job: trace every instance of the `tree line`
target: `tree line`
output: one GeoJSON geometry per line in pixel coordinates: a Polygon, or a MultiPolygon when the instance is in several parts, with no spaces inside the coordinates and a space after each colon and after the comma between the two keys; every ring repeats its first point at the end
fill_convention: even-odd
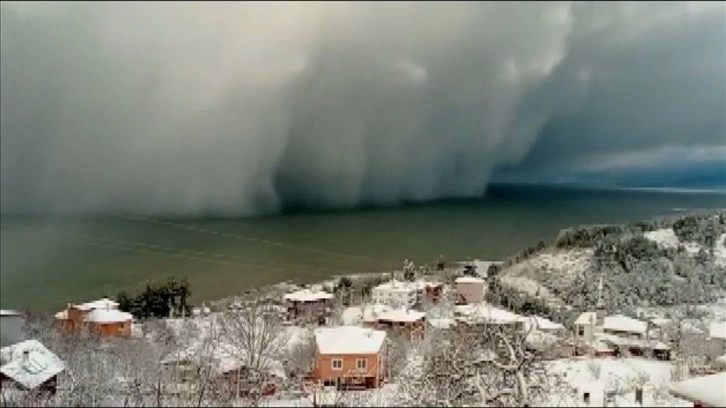
{"type": "Polygon", "coordinates": [[[128,312],[140,319],[157,318],[166,318],[172,315],[190,315],[191,311],[191,304],[188,302],[191,295],[190,285],[186,277],[179,280],[175,278],[170,278],[164,283],[147,282],[145,288],[140,292],[134,295],[124,291],[118,293],[116,300],[119,304],[119,309],[123,311],[128,312]]]}

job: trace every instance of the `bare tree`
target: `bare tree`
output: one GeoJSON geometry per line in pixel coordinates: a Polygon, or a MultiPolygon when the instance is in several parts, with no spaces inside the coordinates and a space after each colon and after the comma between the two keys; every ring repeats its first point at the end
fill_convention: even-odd
{"type": "Polygon", "coordinates": [[[236,382],[238,390],[251,391],[251,396],[255,397],[264,380],[267,376],[273,363],[278,362],[283,358],[287,342],[284,331],[285,327],[277,310],[263,295],[256,291],[251,291],[241,301],[242,307],[234,310],[229,310],[221,313],[216,320],[221,330],[222,339],[227,346],[232,356],[240,361],[244,370],[238,370],[236,382]],[[244,378],[245,384],[242,384],[244,378]]]}
{"type": "Polygon", "coordinates": [[[544,362],[524,349],[524,335],[511,333],[488,324],[481,330],[470,332],[456,330],[438,331],[427,339],[420,356],[413,359],[400,378],[401,396],[401,405],[453,406],[486,404],[490,406],[531,406],[542,402],[553,389],[561,384],[559,378],[547,373],[544,362]]]}
{"type": "MultiPolygon", "coordinates": [[[[58,379],[58,391],[52,399],[41,399],[30,393],[23,393],[12,401],[4,398],[2,406],[122,406],[126,407],[147,406],[195,406],[228,405],[230,400],[211,365],[203,363],[212,360],[212,345],[217,342],[212,332],[199,337],[193,358],[188,356],[189,365],[168,364],[174,353],[187,346],[176,340],[180,337],[160,321],[150,321],[146,323],[147,335],[141,338],[120,339],[100,338],[83,331],[67,334],[59,333],[50,321],[31,321],[28,328],[29,336],[40,341],[59,356],[65,362],[65,369],[58,379]],[[181,375],[183,370],[187,375],[181,375]]],[[[182,332],[188,325],[182,325],[182,332]]]]}

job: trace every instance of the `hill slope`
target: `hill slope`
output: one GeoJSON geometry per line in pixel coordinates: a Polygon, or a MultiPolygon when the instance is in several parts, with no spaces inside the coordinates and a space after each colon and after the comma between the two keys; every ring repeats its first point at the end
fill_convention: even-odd
{"type": "Polygon", "coordinates": [[[598,280],[603,277],[604,299],[610,311],[625,311],[647,306],[668,306],[685,303],[709,303],[726,292],[726,210],[707,213],[692,214],[622,225],[584,226],[562,230],[553,245],[523,251],[527,256],[520,255],[505,262],[498,276],[502,286],[541,300],[549,307],[559,310],[581,311],[592,307],[596,303],[598,280]]]}

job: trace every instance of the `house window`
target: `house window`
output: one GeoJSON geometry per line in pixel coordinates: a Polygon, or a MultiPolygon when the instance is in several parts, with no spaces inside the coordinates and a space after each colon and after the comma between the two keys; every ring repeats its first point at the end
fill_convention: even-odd
{"type": "Polygon", "coordinates": [[[585,333],[584,326],[578,326],[578,336],[584,336],[585,333]]]}
{"type": "Polygon", "coordinates": [[[340,359],[332,359],[331,361],[333,371],[334,370],[342,370],[342,360],[340,359]]]}
{"type": "Polygon", "coordinates": [[[356,366],[357,370],[366,370],[367,368],[367,360],[365,359],[357,359],[356,362],[356,366]]]}

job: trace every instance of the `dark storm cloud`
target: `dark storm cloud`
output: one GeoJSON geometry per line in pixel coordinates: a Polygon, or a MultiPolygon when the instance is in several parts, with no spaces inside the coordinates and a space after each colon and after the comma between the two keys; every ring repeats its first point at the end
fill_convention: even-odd
{"type": "Polygon", "coordinates": [[[131,211],[153,213],[203,213],[251,214],[272,211],[287,203],[327,206],[398,203],[405,200],[482,195],[493,169],[506,166],[566,172],[587,164],[612,161],[613,154],[662,148],[705,148],[724,145],[725,37],[723,3],[376,3],[115,3],[2,4],[0,72],[2,210],[131,211]]]}

